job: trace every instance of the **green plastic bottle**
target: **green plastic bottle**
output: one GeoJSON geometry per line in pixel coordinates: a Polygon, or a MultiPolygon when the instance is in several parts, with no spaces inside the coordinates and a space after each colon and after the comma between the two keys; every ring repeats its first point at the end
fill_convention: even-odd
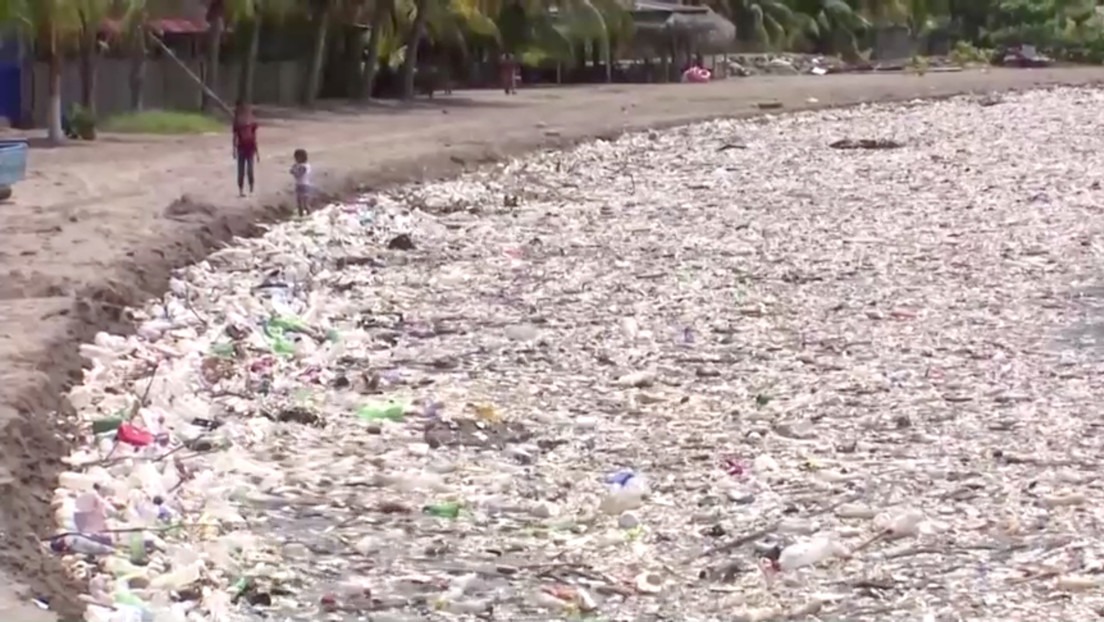
{"type": "Polygon", "coordinates": [[[380,421],[385,420],[399,422],[404,421],[405,413],[407,408],[405,404],[394,402],[393,401],[383,403],[367,404],[361,407],[356,413],[359,418],[364,421],[380,421]]]}
{"type": "Polygon", "coordinates": [[[269,337],[281,336],[288,332],[301,332],[305,330],[305,324],[299,318],[279,316],[275,316],[268,321],[265,326],[265,332],[269,337]]]}
{"type": "Polygon", "coordinates": [[[117,416],[108,417],[95,420],[92,423],[92,432],[97,435],[116,432],[124,421],[124,417],[116,415],[117,416]]]}
{"type": "Polygon", "coordinates": [[[283,356],[291,356],[295,354],[295,347],[294,343],[286,339],[281,335],[271,336],[273,353],[283,356]]]}
{"type": "Polygon", "coordinates": [[[423,513],[427,515],[443,518],[453,519],[458,518],[462,505],[458,502],[445,502],[441,503],[428,505],[423,508],[423,513]]]}
{"type": "Polygon", "coordinates": [[[211,353],[215,356],[222,358],[233,358],[236,354],[233,343],[216,343],[211,345],[211,353]]]}
{"type": "Polygon", "coordinates": [[[145,566],[148,562],[148,557],[146,548],[145,539],[142,533],[135,533],[131,535],[129,545],[129,560],[133,565],[145,566]]]}

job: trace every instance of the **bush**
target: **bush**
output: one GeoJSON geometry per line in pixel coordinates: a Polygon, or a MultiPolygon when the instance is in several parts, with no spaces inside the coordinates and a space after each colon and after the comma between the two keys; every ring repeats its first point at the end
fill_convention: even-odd
{"type": "Polygon", "coordinates": [[[957,41],[949,55],[951,61],[959,65],[982,64],[988,64],[992,56],[992,50],[980,49],[965,41],[957,41]]]}
{"type": "Polygon", "coordinates": [[[96,137],[96,119],[92,112],[79,104],[72,105],[69,117],[69,133],[71,138],[77,138],[83,140],[94,140],[96,137]]]}
{"type": "Polygon", "coordinates": [[[140,112],[122,114],[111,117],[104,122],[103,127],[106,131],[125,133],[159,134],[164,135],[197,134],[220,132],[225,128],[224,124],[212,117],[197,113],[163,110],[152,110],[140,112]]]}

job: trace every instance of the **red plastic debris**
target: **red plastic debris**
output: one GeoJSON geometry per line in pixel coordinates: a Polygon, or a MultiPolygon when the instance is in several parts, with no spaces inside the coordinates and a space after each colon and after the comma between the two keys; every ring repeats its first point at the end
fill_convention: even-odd
{"type": "Polygon", "coordinates": [[[745,476],[747,470],[743,461],[735,457],[724,457],[721,461],[721,467],[731,476],[737,478],[741,478],[745,476]]]}
{"type": "Polygon", "coordinates": [[[142,447],[150,445],[154,442],[154,435],[147,430],[140,428],[128,423],[123,423],[118,429],[116,438],[121,442],[137,447],[142,447]]]}

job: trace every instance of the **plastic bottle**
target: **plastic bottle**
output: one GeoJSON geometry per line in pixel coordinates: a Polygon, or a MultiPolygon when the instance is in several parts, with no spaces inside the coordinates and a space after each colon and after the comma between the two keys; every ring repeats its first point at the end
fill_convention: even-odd
{"type": "Polygon", "coordinates": [[[180,566],[167,573],[154,578],[150,583],[150,587],[157,589],[171,590],[178,591],[194,583],[200,579],[201,575],[200,571],[203,565],[203,561],[197,561],[192,563],[180,566]]]}
{"type": "Polygon", "coordinates": [[[106,511],[107,505],[97,491],[79,494],[74,502],[73,511],[73,523],[77,531],[84,533],[100,533],[106,529],[106,511]]]}
{"type": "Polygon", "coordinates": [[[144,447],[154,443],[154,435],[149,431],[127,423],[122,423],[117,430],[117,439],[121,442],[136,447],[144,447]]]}
{"type": "Polygon", "coordinates": [[[881,514],[875,517],[874,524],[892,538],[899,538],[919,535],[925,517],[923,513],[915,509],[907,509],[896,514],[881,514]]]}
{"type": "Polygon", "coordinates": [[[116,432],[124,422],[123,416],[117,414],[109,417],[94,420],[92,423],[92,430],[95,435],[116,432]]]}
{"type": "Polygon", "coordinates": [[[615,515],[642,507],[645,498],[650,494],[650,489],[646,478],[642,475],[629,470],[622,470],[607,478],[607,483],[609,487],[609,491],[600,503],[599,509],[605,513],[615,515]]]}
{"type": "Polygon", "coordinates": [[[83,492],[92,491],[95,487],[103,479],[103,470],[91,469],[87,472],[78,472],[70,471],[64,472],[59,475],[59,487],[68,490],[75,492],[83,492]]]}
{"type": "Polygon", "coordinates": [[[777,566],[781,571],[788,571],[817,564],[837,556],[842,557],[848,556],[848,552],[844,546],[828,536],[821,536],[793,544],[782,549],[778,559],[777,566]]]}
{"type": "Polygon", "coordinates": [[[399,422],[404,419],[406,409],[406,405],[392,401],[392,402],[369,404],[362,406],[356,413],[359,418],[364,421],[380,421],[385,420],[399,422]]]}
{"type": "Polygon", "coordinates": [[[276,336],[271,338],[273,352],[282,356],[293,356],[296,352],[295,343],[282,336],[276,336]]]}
{"type": "Polygon", "coordinates": [[[116,552],[115,548],[103,539],[96,537],[80,534],[71,534],[66,536],[52,539],[50,546],[53,551],[59,553],[71,553],[96,556],[111,555],[116,552]]]}
{"type": "Polygon", "coordinates": [[[228,342],[213,343],[210,349],[211,355],[222,358],[235,358],[235,349],[233,344],[228,342]]]}
{"type": "Polygon", "coordinates": [[[462,505],[458,502],[443,502],[445,503],[432,504],[428,505],[423,508],[423,513],[432,516],[443,518],[448,518],[453,519],[458,518],[462,505]]]}

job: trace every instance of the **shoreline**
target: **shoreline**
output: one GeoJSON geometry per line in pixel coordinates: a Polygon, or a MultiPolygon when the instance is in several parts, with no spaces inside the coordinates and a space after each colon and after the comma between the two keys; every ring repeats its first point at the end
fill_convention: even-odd
{"type": "MultiPolygon", "coordinates": [[[[42,494],[59,472],[67,432],[42,415],[66,408],[59,396],[81,373],[76,344],[89,342],[96,331],[125,332],[130,328],[125,309],[164,292],[170,270],[195,262],[232,237],[257,231],[257,223],[273,220],[291,201],[287,191],[263,192],[253,201],[235,201],[228,178],[232,172],[224,136],[150,142],[149,151],[106,136],[103,149],[93,143],[52,151],[32,150],[33,179],[17,188],[16,202],[6,206],[16,233],[0,260],[12,283],[0,301],[3,326],[0,353],[10,365],[4,373],[5,389],[0,405],[0,424],[5,426],[3,453],[9,457],[0,468],[12,474],[3,491],[13,503],[0,518],[0,526],[12,539],[12,548],[0,557],[0,568],[20,568],[18,576],[34,594],[52,596],[64,612],[64,595],[73,596],[70,585],[60,579],[56,561],[39,553],[38,542],[25,531],[51,514],[42,494]],[[59,180],[67,168],[77,181],[76,194],[59,180]],[[179,196],[168,215],[156,196],[179,196]],[[87,190],[97,204],[73,204],[87,190]],[[135,170],[144,153],[144,169],[135,170]],[[32,197],[43,205],[27,206],[32,197]]],[[[338,197],[365,185],[377,187],[451,175],[465,168],[525,152],[633,130],[686,124],[715,117],[758,115],[863,103],[950,96],[967,92],[1099,83],[1104,77],[1102,69],[1055,69],[1051,70],[995,70],[952,74],[800,77],[735,79],[712,85],[669,85],[653,87],[599,87],[592,90],[534,91],[496,113],[473,106],[451,106],[447,98],[409,113],[384,112],[388,133],[364,128],[366,140],[350,141],[349,113],[330,112],[327,118],[273,125],[268,142],[262,133],[262,182],[282,178],[285,166],[278,155],[307,136],[329,143],[307,148],[318,155],[321,189],[338,197]],[[769,98],[784,102],[783,110],[756,111],[753,103],[769,98]]],[[[488,95],[488,108],[499,103],[488,95]]]]}

